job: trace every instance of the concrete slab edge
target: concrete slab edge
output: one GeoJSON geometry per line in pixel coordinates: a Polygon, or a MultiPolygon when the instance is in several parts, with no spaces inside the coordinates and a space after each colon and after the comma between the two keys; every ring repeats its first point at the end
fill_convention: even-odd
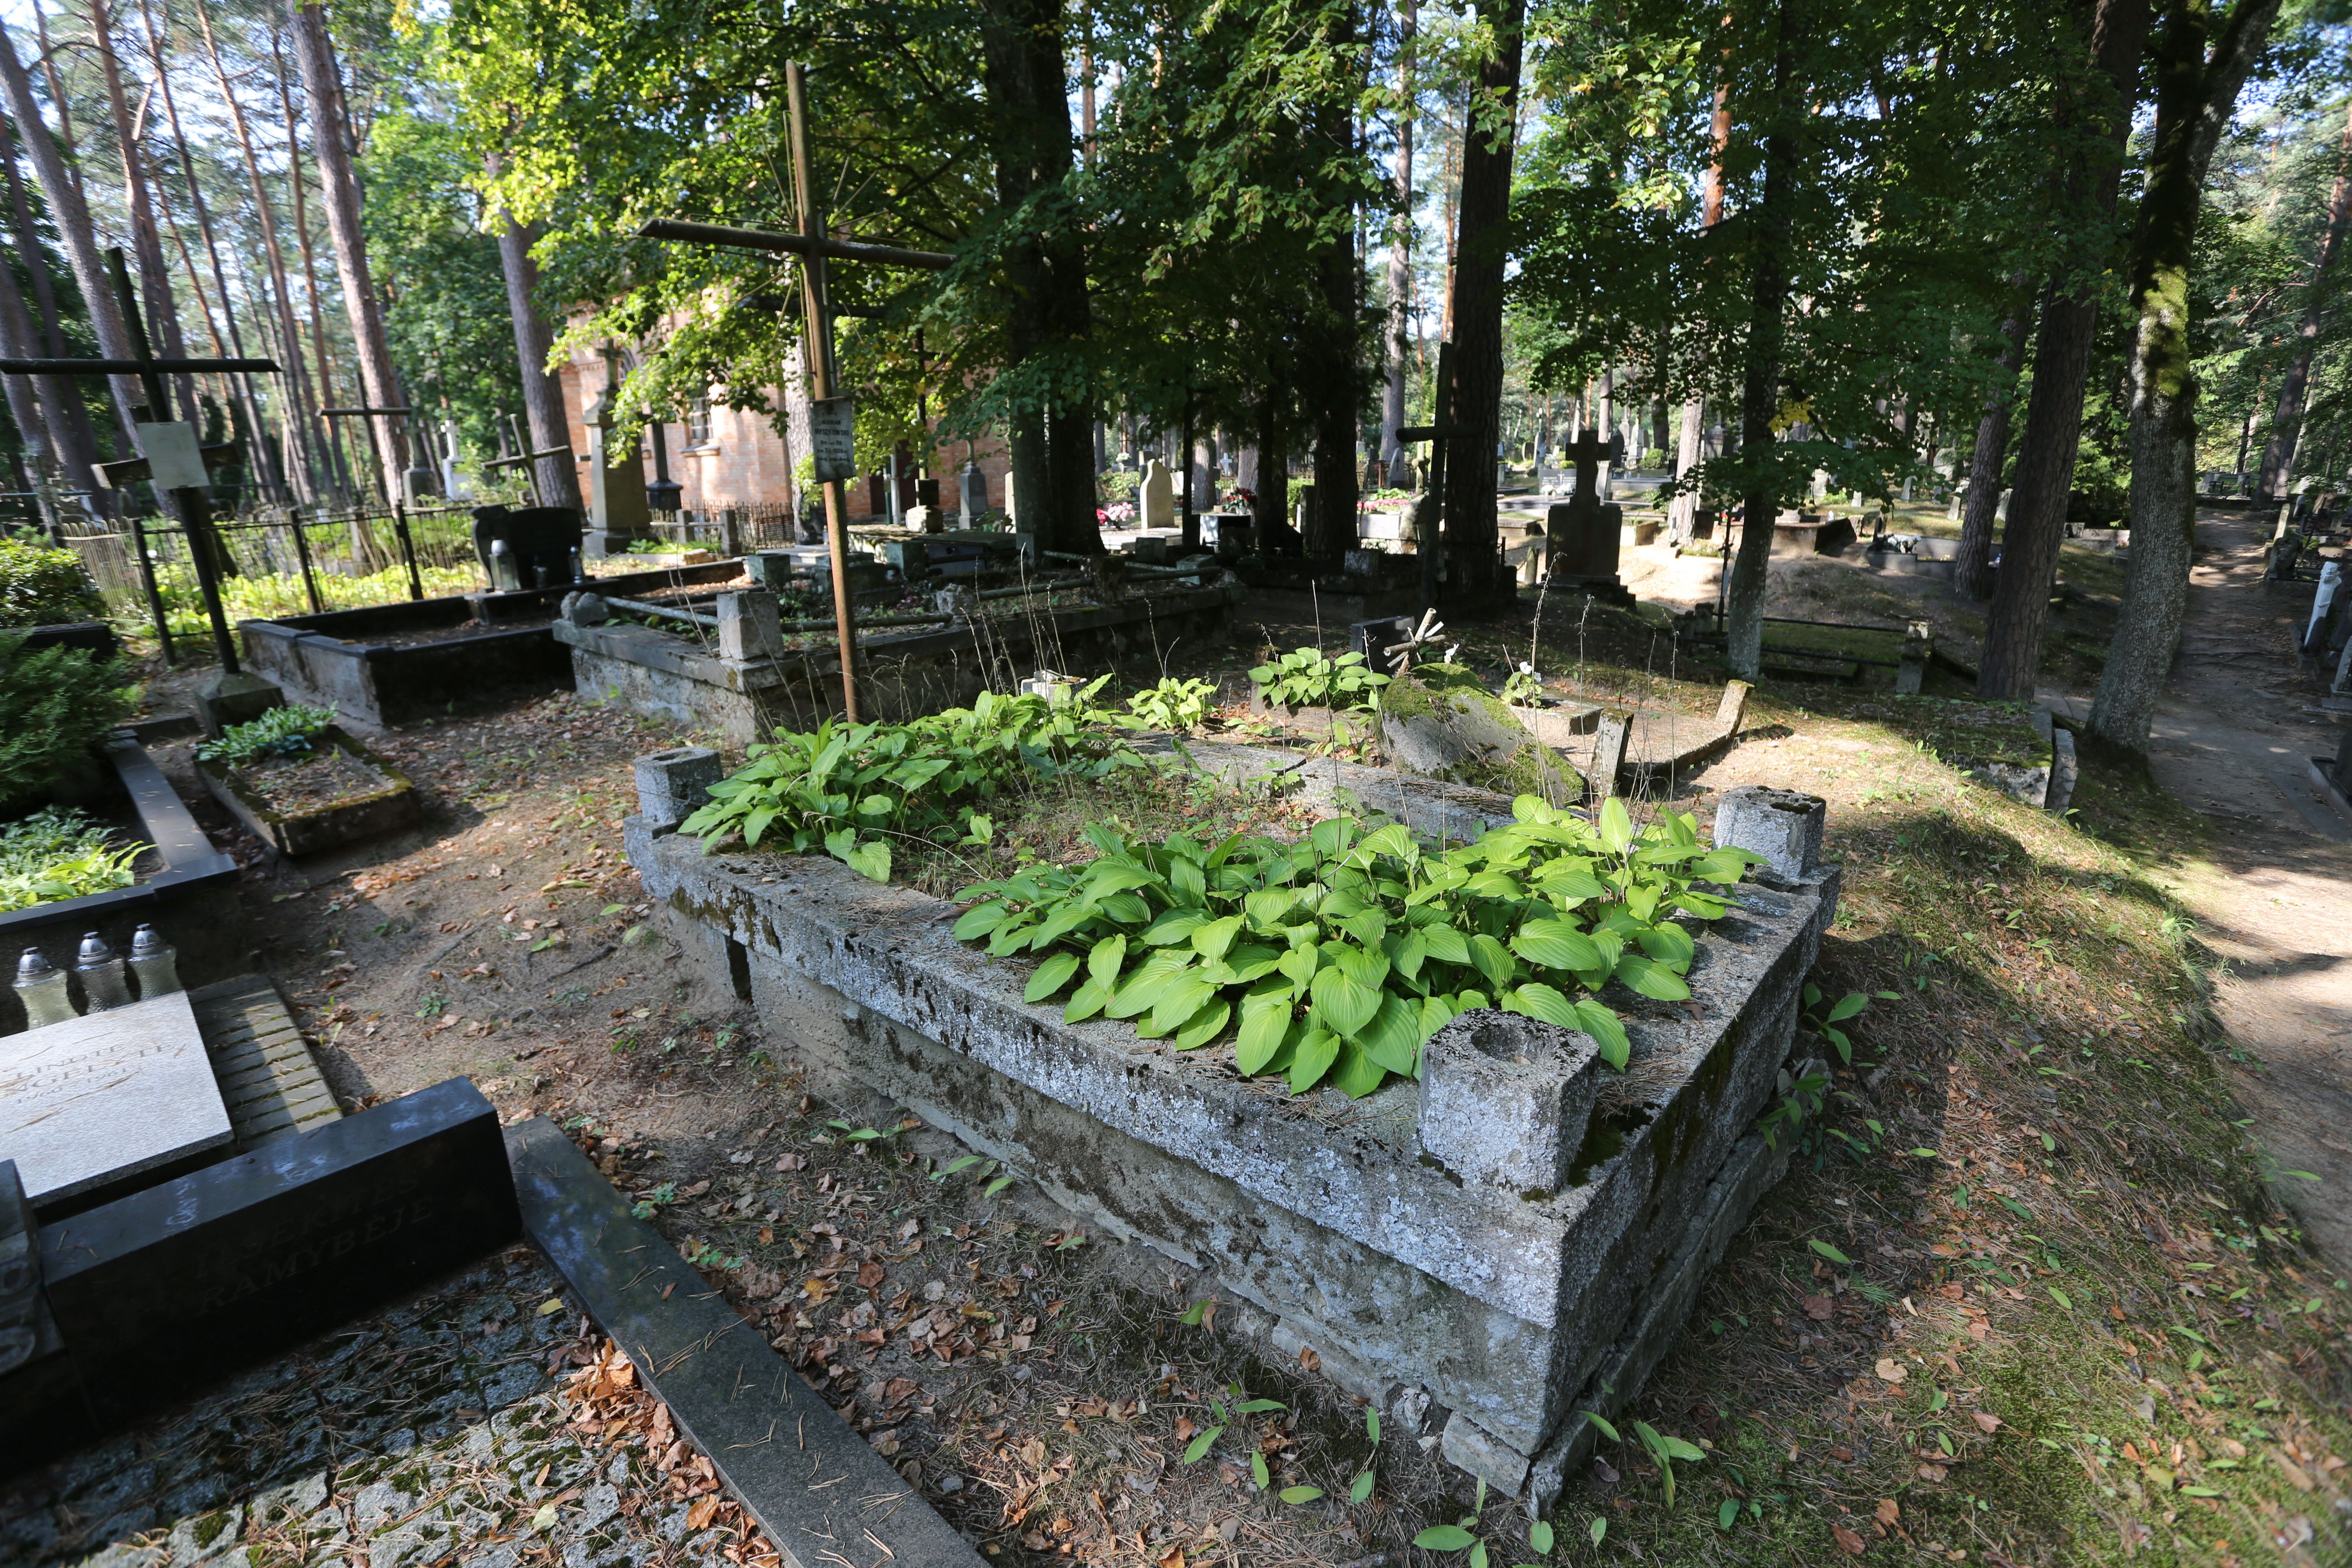
{"type": "Polygon", "coordinates": [[[828,1568],[841,1562],[887,1559],[895,1568],[977,1568],[985,1561],[650,1226],[635,1218],[620,1195],[551,1121],[540,1117],[507,1130],[507,1143],[525,1227],[601,1328],[622,1347],[650,1390],[667,1405],[677,1426],[711,1460],[727,1489],[758,1522],[791,1568],[828,1568]]]}

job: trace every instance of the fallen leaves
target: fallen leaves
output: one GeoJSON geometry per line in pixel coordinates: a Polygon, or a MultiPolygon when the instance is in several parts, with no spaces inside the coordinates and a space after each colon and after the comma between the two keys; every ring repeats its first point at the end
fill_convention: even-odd
{"type": "Polygon", "coordinates": [[[1907,1370],[1891,1357],[1882,1357],[1875,1365],[1875,1374],[1882,1380],[1892,1384],[1898,1384],[1904,1382],[1907,1376],[1907,1370]]]}
{"type": "Polygon", "coordinates": [[[1932,1483],[1944,1481],[1948,1472],[1948,1467],[1930,1463],[1921,1463],[1916,1469],[1920,1479],[1932,1483]]]}
{"type": "Polygon", "coordinates": [[[1803,1312],[1809,1318],[1820,1321],[1827,1321],[1833,1316],[1835,1308],[1833,1300],[1827,1295],[1815,1294],[1803,1297],[1801,1303],[1803,1312]]]}
{"type": "Polygon", "coordinates": [[[2002,1424],[2000,1418],[1989,1413],[1979,1410],[1971,1413],[1971,1418],[1981,1431],[1989,1435],[1995,1433],[2002,1424]]]}
{"type": "Polygon", "coordinates": [[[1833,1540],[1838,1549],[1851,1555],[1860,1555],[1864,1552],[1866,1543],[1860,1534],[1842,1524],[1833,1524],[1832,1531],[1833,1540]]]}

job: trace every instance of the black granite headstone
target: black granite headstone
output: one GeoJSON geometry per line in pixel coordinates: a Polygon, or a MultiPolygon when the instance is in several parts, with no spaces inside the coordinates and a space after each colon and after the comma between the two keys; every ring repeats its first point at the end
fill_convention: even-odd
{"type": "Polygon", "coordinates": [[[474,541],[478,559],[495,591],[499,588],[491,567],[491,542],[503,539],[518,575],[518,587],[526,590],[573,581],[573,558],[582,547],[583,520],[577,510],[562,507],[507,508],[499,504],[474,508],[474,541]]]}
{"type": "Polygon", "coordinates": [[[497,1110],[469,1081],[457,1078],[42,1227],[38,1235],[39,1282],[62,1349],[0,1378],[0,1474],[39,1462],[155,1405],[184,1395],[404,1295],[520,1237],[520,1221],[497,1110]]]}
{"type": "Polygon", "coordinates": [[[1397,673],[1392,650],[1411,642],[1417,623],[1412,616],[1376,617],[1349,626],[1349,650],[1363,655],[1367,664],[1384,675],[1397,673]]]}

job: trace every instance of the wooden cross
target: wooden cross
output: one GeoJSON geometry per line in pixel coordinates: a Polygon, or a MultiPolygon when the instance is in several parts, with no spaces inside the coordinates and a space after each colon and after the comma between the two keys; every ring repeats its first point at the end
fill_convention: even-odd
{"type": "MultiPolygon", "coordinates": [[[[137,357],[131,360],[0,359],[0,373],[74,376],[137,375],[141,380],[151,416],[169,413],[163,374],[204,371],[278,372],[279,366],[269,358],[160,359],[154,357],[121,248],[108,251],[118,297],[137,357]]],[[[173,485],[165,491],[183,524],[223,673],[235,676],[241,669],[220,596],[215,551],[222,548],[210,517],[205,485],[173,485]]],[[[163,457],[168,470],[178,466],[165,453],[173,445],[184,454],[194,449],[205,472],[226,460],[239,448],[237,443],[196,448],[194,427],[186,423],[157,419],[139,425],[142,444],[153,443],[150,455],[99,465],[100,479],[112,487],[152,479],[156,458],[163,457]]],[[[161,645],[168,663],[171,642],[142,537],[140,552],[161,645]]]]}

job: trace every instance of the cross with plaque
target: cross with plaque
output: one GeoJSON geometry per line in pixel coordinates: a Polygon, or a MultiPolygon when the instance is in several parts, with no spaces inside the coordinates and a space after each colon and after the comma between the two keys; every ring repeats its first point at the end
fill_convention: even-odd
{"type": "MultiPolygon", "coordinates": [[[[255,716],[283,700],[276,685],[242,672],[221,599],[217,576],[222,542],[212,523],[207,497],[211,469],[233,458],[240,443],[202,447],[194,423],[152,417],[169,411],[163,375],[206,371],[277,373],[279,365],[267,358],[156,358],[152,352],[121,249],[107,251],[119,302],[136,357],[129,360],[0,358],[0,373],[96,377],[137,376],[144,392],[146,419],[133,420],[140,457],[96,465],[100,481],[112,489],[148,480],[167,500],[181,521],[222,671],[199,689],[198,704],[211,729],[255,716]]],[[[159,612],[158,633],[168,637],[159,612]]]]}

